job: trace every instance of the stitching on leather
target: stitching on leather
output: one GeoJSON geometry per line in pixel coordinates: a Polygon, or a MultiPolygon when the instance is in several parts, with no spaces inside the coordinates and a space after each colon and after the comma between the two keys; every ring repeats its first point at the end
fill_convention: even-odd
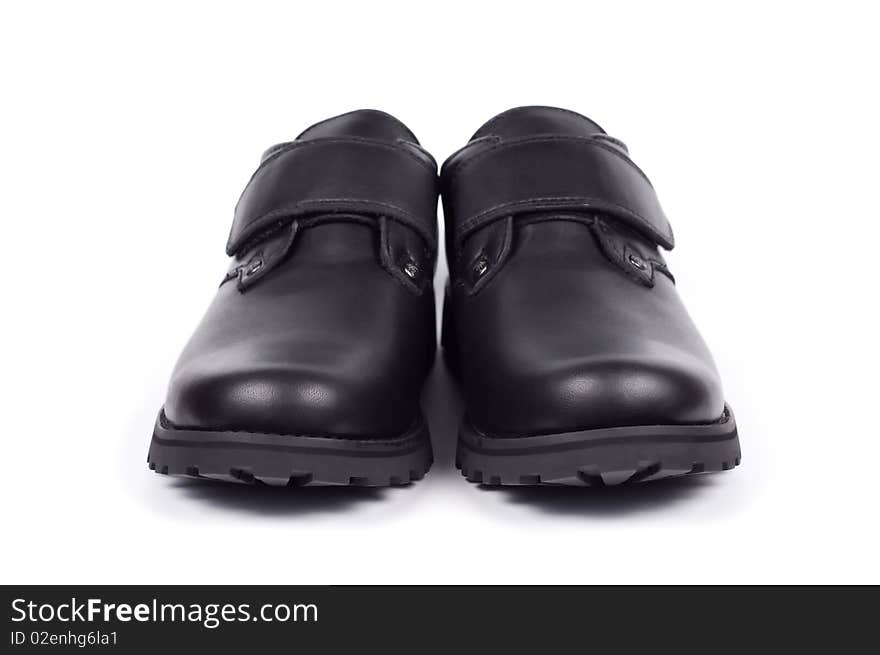
{"type": "Polygon", "coordinates": [[[639,283],[645,285],[646,279],[630,269],[627,265],[629,252],[633,252],[644,260],[650,267],[650,277],[646,280],[651,283],[646,285],[652,288],[656,285],[656,273],[661,273],[675,284],[675,279],[665,262],[642,254],[637,250],[628,246],[625,241],[626,237],[620,234],[599,216],[594,216],[589,225],[593,228],[593,233],[601,248],[606,247],[610,248],[619,260],[619,269],[629,277],[639,283]],[[624,239],[622,251],[618,239],[624,239]],[[603,235],[603,232],[608,232],[608,235],[603,235]]]}
{"type": "Polygon", "coordinates": [[[296,219],[286,220],[289,217],[283,216],[273,224],[268,224],[265,228],[259,229],[242,241],[236,250],[236,253],[246,252],[256,246],[259,242],[271,240],[276,234],[281,232],[286,227],[296,219]]]}
{"type": "Polygon", "coordinates": [[[644,172],[627,156],[614,148],[591,137],[547,136],[541,137],[528,137],[519,139],[505,140],[484,150],[477,153],[471,158],[461,162],[451,173],[449,182],[451,190],[455,187],[462,172],[490,154],[502,149],[508,148],[512,149],[519,146],[535,143],[564,142],[577,143],[597,147],[619,158],[630,166],[653,188],[652,184],[644,172]]]}
{"type": "Polygon", "coordinates": [[[456,160],[462,156],[467,151],[475,148],[473,147],[486,142],[499,143],[502,141],[501,137],[494,135],[487,135],[472,140],[465,145],[454,152],[445,159],[442,166],[442,175],[445,176],[447,175],[446,171],[450,170],[450,166],[453,171],[458,164],[456,160]]]}
{"type": "Polygon", "coordinates": [[[403,139],[397,139],[396,143],[409,151],[418,158],[423,159],[425,163],[432,167],[432,172],[436,177],[437,173],[437,162],[433,155],[425,149],[419,144],[403,139]]]}
{"type": "Polygon", "coordinates": [[[599,242],[600,252],[603,247],[610,248],[614,254],[618,261],[613,263],[615,267],[633,281],[643,286],[654,287],[654,273],[652,266],[650,276],[641,276],[630,269],[627,265],[627,249],[626,245],[620,246],[614,237],[607,235],[601,235],[596,232],[603,230],[603,224],[598,219],[594,219],[594,231],[595,237],[599,242]]]}
{"type": "Polygon", "coordinates": [[[628,148],[625,143],[621,140],[609,135],[605,134],[598,134],[593,137],[603,141],[607,141],[621,148],[628,153],[628,148]]]}
{"type": "Polygon", "coordinates": [[[305,141],[294,141],[281,147],[260,163],[245,186],[245,190],[260,170],[283,154],[297,149],[315,146],[335,144],[358,144],[382,148],[403,154],[429,171],[432,175],[436,175],[436,167],[432,166],[427,162],[408,149],[395,143],[359,137],[328,137],[305,141]]]}
{"type": "Polygon", "coordinates": [[[501,247],[491,269],[485,276],[472,285],[467,292],[469,296],[475,295],[489,284],[493,280],[503,267],[509,256],[512,248],[513,234],[514,229],[512,224],[513,216],[509,216],[504,219],[503,227],[504,233],[501,247]]]}
{"type": "MultiPolygon", "coordinates": [[[[468,168],[484,157],[502,148],[512,148],[523,144],[561,141],[578,143],[601,149],[621,159],[640,175],[654,192],[653,186],[643,171],[626,155],[593,137],[549,136],[551,137],[531,137],[501,142],[477,153],[471,158],[460,162],[449,174],[449,195],[454,196],[462,174],[468,168]]],[[[531,203],[552,200],[564,201],[577,199],[574,197],[559,197],[555,198],[532,198],[527,200],[501,204],[485,210],[466,220],[455,228],[456,238],[461,239],[472,227],[489,214],[507,207],[526,206],[531,203]]],[[[670,242],[674,239],[668,221],[664,219],[659,230],[654,226],[654,222],[633,209],[607,200],[592,197],[584,199],[598,202],[624,211],[643,223],[650,231],[662,235],[665,240],[670,242]]]]}
{"type": "Polygon", "coordinates": [[[456,227],[456,240],[461,240],[471,231],[479,228],[481,222],[491,222],[500,218],[510,210],[520,207],[528,207],[551,201],[560,202],[578,202],[586,204],[593,203],[597,206],[604,206],[613,207],[626,212],[649,226],[652,231],[656,231],[651,222],[643,216],[630,208],[603,199],[591,197],[572,197],[562,196],[560,197],[551,197],[531,198],[526,200],[500,204],[483,211],[456,227]],[[490,216],[497,213],[497,217],[490,216]]]}
{"type": "Polygon", "coordinates": [[[393,254],[391,251],[391,246],[390,231],[388,225],[388,220],[394,220],[383,216],[379,218],[379,264],[392,278],[396,282],[409,292],[421,297],[425,289],[425,284],[417,284],[413,281],[401,278],[399,269],[396,269],[393,254]]]}
{"type": "Polygon", "coordinates": [[[314,211],[320,211],[320,206],[335,203],[346,203],[371,208],[380,207],[401,214],[392,218],[412,228],[426,241],[433,252],[436,248],[436,239],[420,221],[418,217],[407,210],[394,204],[376,201],[365,201],[360,199],[340,198],[327,198],[325,199],[313,199],[289,204],[254,218],[241,226],[238,238],[229,242],[228,247],[235,243],[239,242],[253,224],[274,218],[294,214],[300,211],[309,211],[309,207],[316,206],[314,211]]]}

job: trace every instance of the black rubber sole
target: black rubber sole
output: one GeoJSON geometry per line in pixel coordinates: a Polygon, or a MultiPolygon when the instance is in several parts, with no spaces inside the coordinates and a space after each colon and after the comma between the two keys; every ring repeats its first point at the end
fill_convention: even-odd
{"type": "Polygon", "coordinates": [[[465,422],[459,435],[456,465],[469,481],[490,485],[569,485],[599,487],[655,480],[672,477],[728,470],[740,464],[741,454],[735,420],[728,406],[716,423],[701,425],[654,426],[620,427],[535,436],[508,438],[491,437],[479,432],[465,422]]]}
{"type": "Polygon", "coordinates": [[[219,431],[184,429],[171,425],[160,411],[155,427],[147,459],[150,469],[162,474],[253,484],[296,487],[311,485],[344,485],[378,487],[405,485],[422,478],[430,467],[433,459],[428,430],[424,421],[399,438],[383,440],[351,439],[257,433],[237,431],[219,431]]]}

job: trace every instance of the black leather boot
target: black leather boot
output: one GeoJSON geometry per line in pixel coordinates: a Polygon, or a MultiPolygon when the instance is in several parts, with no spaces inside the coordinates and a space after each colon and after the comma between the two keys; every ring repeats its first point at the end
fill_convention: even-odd
{"type": "Polygon", "coordinates": [[[677,295],[674,279],[657,247],[673,248],[673,234],[649,181],[630,159],[625,145],[579,114],[556,108],[526,107],[507,111],[485,124],[465,147],[446,160],[441,176],[451,280],[446,299],[443,340],[448,360],[460,374],[468,412],[459,435],[458,464],[468,479],[489,484],[565,484],[606,485],[733,468],[741,459],[734,417],[724,401],[719,377],[710,354],[677,295]]]}
{"type": "Polygon", "coordinates": [[[363,110],[332,118],[312,126],[294,141],[269,148],[238,202],[226,251],[234,258],[214,300],[182,354],[171,377],[167,399],[156,423],[148,457],[149,466],[162,473],[297,486],[313,483],[371,485],[405,484],[424,475],[432,459],[427,427],[419,408],[420,390],[434,358],[436,336],[432,281],[436,258],[437,165],[402,122],[382,112],[363,110]]]}

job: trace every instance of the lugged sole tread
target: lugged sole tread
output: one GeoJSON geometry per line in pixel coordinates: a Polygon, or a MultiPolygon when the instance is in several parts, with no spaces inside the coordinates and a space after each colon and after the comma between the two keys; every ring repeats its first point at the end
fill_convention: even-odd
{"type": "Polygon", "coordinates": [[[732,470],[742,462],[735,420],[728,405],[720,418],[712,423],[683,425],[652,425],[594,429],[529,436],[519,438],[487,435],[466,422],[461,427],[455,461],[463,476],[472,482],[487,485],[519,486],[562,485],[598,488],[635,484],[663,479],[732,470]]]}
{"type": "Polygon", "coordinates": [[[342,486],[367,487],[406,486],[423,478],[426,472],[410,471],[406,473],[387,477],[351,476],[345,482],[317,477],[311,472],[294,472],[287,478],[276,476],[264,476],[246,469],[233,467],[224,473],[201,472],[198,466],[187,466],[179,470],[170,469],[167,465],[150,460],[149,468],[159,474],[197,479],[238,483],[244,485],[298,488],[310,486],[342,486]]]}
{"type": "Polygon", "coordinates": [[[347,439],[298,435],[270,435],[263,433],[202,430],[182,428],[171,425],[160,410],[147,456],[148,468],[160,474],[235,483],[242,485],[296,488],[311,486],[341,486],[374,487],[405,486],[424,477],[433,461],[427,424],[421,420],[399,438],[368,440],[347,439]]]}
{"type": "Polygon", "coordinates": [[[540,485],[557,486],[561,485],[599,488],[638,484],[644,482],[695,475],[705,473],[727,471],[739,465],[742,459],[738,457],[732,462],[725,461],[718,463],[694,462],[688,470],[675,466],[666,467],[659,461],[641,464],[633,469],[603,471],[595,466],[580,467],[570,476],[547,478],[534,474],[526,474],[515,476],[495,474],[476,469],[461,468],[461,473],[469,482],[491,486],[536,486],[540,485]]]}

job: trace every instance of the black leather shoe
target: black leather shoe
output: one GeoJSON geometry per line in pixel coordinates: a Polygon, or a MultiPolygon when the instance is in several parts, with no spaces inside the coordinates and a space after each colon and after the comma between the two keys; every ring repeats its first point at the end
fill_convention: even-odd
{"type": "Polygon", "coordinates": [[[226,250],[234,258],[211,306],[183,352],[172,375],[165,404],[156,423],[148,457],[149,466],[162,473],[297,486],[312,483],[370,485],[404,484],[423,476],[432,461],[428,431],[419,406],[420,390],[434,358],[436,335],[432,281],[436,258],[437,165],[406,126],[388,114],[364,109],[327,120],[310,127],[294,141],[272,147],[266,153],[239,200],[226,250]]]}
{"type": "Polygon", "coordinates": [[[443,339],[447,359],[460,374],[468,412],[459,435],[458,464],[469,480],[492,484],[567,484],[606,485],[733,468],[741,461],[735,419],[723,399],[719,377],[710,354],[678,296],[673,277],[657,247],[673,248],[673,234],[647,177],[629,158],[626,146],[580,114],[556,108],[526,107],[507,111],[485,124],[465,147],[445,161],[441,177],[451,280],[446,299],[443,339]]]}

